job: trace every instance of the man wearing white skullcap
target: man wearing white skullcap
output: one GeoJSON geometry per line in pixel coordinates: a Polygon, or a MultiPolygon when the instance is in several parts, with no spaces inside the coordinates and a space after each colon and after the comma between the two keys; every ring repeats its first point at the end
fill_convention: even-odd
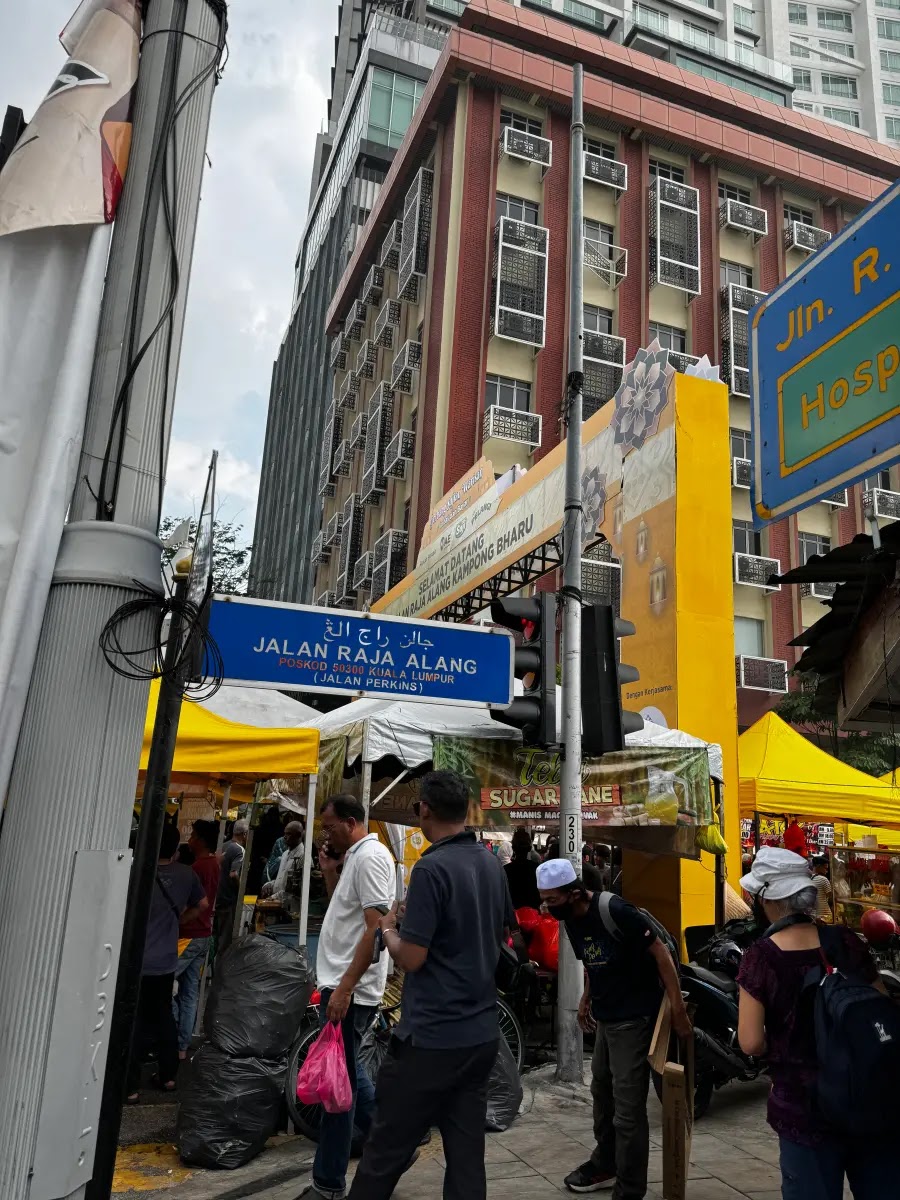
{"type": "Polygon", "coordinates": [[[670,999],[675,1031],[683,1038],[692,1034],[672,953],[658,935],[662,930],[650,917],[613,893],[588,891],[569,860],[559,857],[540,864],[536,872],[543,910],[565,924],[566,934],[584,967],[585,985],[577,1016],[582,1030],[595,1032],[591,1090],[593,1095],[595,1148],[590,1158],[564,1178],[570,1192],[587,1193],[611,1188],[613,1200],[642,1200],[646,1193],[649,1155],[649,1131],[646,1105],[650,1076],[647,1057],[664,987],[670,999]]]}

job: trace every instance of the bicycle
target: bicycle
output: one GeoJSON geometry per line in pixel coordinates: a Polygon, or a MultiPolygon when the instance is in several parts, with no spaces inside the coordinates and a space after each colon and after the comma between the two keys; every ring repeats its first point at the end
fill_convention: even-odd
{"type": "MultiPolygon", "coordinates": [[[[296,1083],[299,1072],[313,1043],[321,1033],[318,1018],[318,993],[314,992],[307,1010],[307,1014],[290,1054],[285,1089],[288,1112],[296,1130],[313,1141],[318,1141],[323,1108],[318,1104],[304,1104],[296,1098],[296,1083]]],[[[393,979],[389,983],[374,1023],[364,1039],[360,1049],[360,1057],[374,1082],[377,1071],[384,1058],[392,1029],[399,1022],[402,983],[393,979]]],[[[501,1035],[505,1038],[520,1072],[524,1064],[525,1050],[525,1035],[520,1020],[506,999],[501,996],[498,1000],[498,1024],[501,1035]]]]}

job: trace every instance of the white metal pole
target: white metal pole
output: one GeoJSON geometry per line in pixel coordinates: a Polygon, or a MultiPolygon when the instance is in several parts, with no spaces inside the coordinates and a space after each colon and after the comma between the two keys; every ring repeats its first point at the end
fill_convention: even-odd
{"type": "MultiPolygon", "coordinates": [[[[563,589],[561,777],[561,854],[571,861],[579,875],[582,834],[581,801],[581,557],[583,534],[582,490],[583,310],[583,71],[580,63],[574,65],[570,160],[569,357],[567,387],[567,415],[565,504],[563,526],[563,589]]],[[[560,937],[558,985],[558,1048],[557,1079],[568,1083],[583,1080],[583,1040],[577,1021],[577,1009],[583,989],[582,970],[566,937],[560,937]]]]}
{"type": "Polygon", "coordinates": [[[318,776],[314,774],[309,776],[302,882],[301,889],[301,905],[298,926],[298,944],[301,948],[307,945],[310,882],[312,856],[313,828],[315,817],[315,802],[318,776]]]}
{"type": "Polygon", "coordinates": [[[372,763],[369,761],[364,761],[362,769],[362,794],[361,799],[365,814],[365,821],[368,828],[369,821],[371,796],[372,774],[372,763]]]}

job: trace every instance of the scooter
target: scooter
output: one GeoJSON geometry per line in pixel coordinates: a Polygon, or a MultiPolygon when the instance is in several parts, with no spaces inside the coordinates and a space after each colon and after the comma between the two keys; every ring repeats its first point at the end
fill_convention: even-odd
{"type": "MultiPolygon", "coordinates": [[[[754,1080],[765,1072],[763,1061],[744,1054],[738,1045],[738,987],[736,981],[724,972],[707,969],[694,962],[680,966],[681,987],[687,1004],[693,1009],[694,1040],[694,1116],[697,1120],[708,1111],[714,1090],[732,1081],[747,1082],[754,1080]]],[[[653,1083],[658,1097],[662,1100],[662,1077],[654,1072],[653,1083]]]]}

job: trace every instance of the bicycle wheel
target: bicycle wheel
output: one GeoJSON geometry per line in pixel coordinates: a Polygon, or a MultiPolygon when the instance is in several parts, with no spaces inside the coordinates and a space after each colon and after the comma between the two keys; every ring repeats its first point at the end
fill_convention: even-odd
{"type": "Polygon", "coordinates": [[[498,1020],[500,1033],[504,1036],[515,1060],[517,1068],[521,1073],[524,1064],[525,1054],[525,1034],[521,1023],[513,1010],[504,999],[498,997],[498,1020]]]}
{"type": "Polygon", "coordinates": [[[297,1076],[313,1043],[319,1035],[321,1029],[316,1025],[303,1031],[294,1044],[290,1054],[285,1086],[285,1096],[289,1115],[297,1131],[313,1141],[318,1141],[323,1110],[321,1104],[305,1104],[299,1101],[296,1094],[297,1076]]]}

